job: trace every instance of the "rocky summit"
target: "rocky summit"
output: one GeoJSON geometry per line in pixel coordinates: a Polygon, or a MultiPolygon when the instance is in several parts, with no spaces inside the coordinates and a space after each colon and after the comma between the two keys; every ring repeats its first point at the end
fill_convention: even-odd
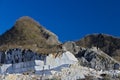
{"type": "Polygon", "coordinates": [[[26,16],[19,18],[10,30],[6,31],[4,34],[0,35],[0,80],[120,80],[120,57],[119,53],[120,47],[120,38],[117,38],[109,35],[103,34],[92,34],[87,36],[83,38],[78,41],[68,41],[64,43],[62,43],[59,41],[57,36],[52,32],[48,30],[44,27],[38,23],[38,22],[27,16],[26,16]]]}
{"type": "Polygon", "coordinates": [[[5,33],[0,36],[0,49],[2,50],[6,50],[12,48],[17,48],[15,47],[20,48],[30,49],[32,50],[41,52],[46,53],[48,53],[50,48],[54,50],[52,51],[56,51],[53,49],[57,46],[55,45],[59,45],[60,43],[57,36],[53,33],[46,29],[41,25],[37,22],[31,18],[27,16],[23,16],[25,17],[22,17],[16,21],[15,25],[9,30],[5,32],[5,33]]]}

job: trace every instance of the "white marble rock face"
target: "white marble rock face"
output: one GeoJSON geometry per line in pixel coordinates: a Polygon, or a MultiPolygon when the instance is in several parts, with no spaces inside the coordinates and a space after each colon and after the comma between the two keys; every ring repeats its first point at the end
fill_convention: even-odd
{"type": "Polygon", "coordinates": [[[35,71],[36,73],[42,71],[43,69],[47,70],[52,69],[58,69],[56,68],[60,67],[76,63],[77,61],[78,63],[78,61],[73,54],[67,51],[65,52],[60,56],[55,58],[52,54],[51,54],[47,56],[39,54],[36,53],[28,49],[29,50],[22,50],[17,48],[15,49],[11,49],[5,52],[0,52],[0,64],[1,62],[0,69],[0,74],[11,73],[22,73],[28,71],[35,71]]]}
{"type": "Polygon", "coordinates": [[[17,73],[26,71],[30,70],[34,70],[34,66],[37,65],[35,60],[38,60],[42,62],[40,64],[44,65],[43,64],[43,60],[45,56],[38,54],[28,49],[29,50],[22,50],[17,48],[15,49],[9,49],[8,51],[4,52],[0,52],[0,65],[1,63],[0,68],[0,73],[3,73],[1,74],[6,73],[17,73]]]}

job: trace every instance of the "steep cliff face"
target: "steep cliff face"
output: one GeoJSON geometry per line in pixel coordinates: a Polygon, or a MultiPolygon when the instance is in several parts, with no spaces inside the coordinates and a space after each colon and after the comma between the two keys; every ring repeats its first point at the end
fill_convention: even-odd
{"type": "Polygon", "coordinates": [[[3,49],[7,50],[8,49],[20,47],[20,48],[29,49],[29,48],[35,51],[39,50],[37,51],[41,52],[40,51],[44,53],[46,51],[47,54],[47,49],[49,54],[49,49],[55,47],[55,46],[60,44],[60,43],[57,36],[53,33],[44,28],[44,27],[32,19],[32,18],[25,16],[26,17],[22,17],[19,19],[17,21],[13,27],[2,35],[1,34],[0,41],[0,47],[1,51],[3,49]]]}
{"type": "Polygon", "coordinates": [[[59,54],[59,57],[57,52],[55,57],[54,55],[56,54],[43,55],[36,53],[30,50],[24,50],[16,48],[17,49],[11,49],[5,52],[1,52],[0,57],[0,74],[3,73],[1,74],[10,73],[23,73],[29,71],[27,72],[32,72],[42,74],[41,71],[44,70],[54,69],[57,70],[59,69],[60,71],[62,68],[63,67],[67,67],[71,64],[74,64],[78,62],[77,58],[75,58],[75,56],[71,53],[67,51],[61,54],[59,54]]]}
{"type": "Polygon", "coordinates": [[[45,57],[45,55],[38,54],[29,49],[24,49],[24,50],[17,48],[13,49],[9,49],[9,50],[4,52],[0,52],[0,63],[3,64],[13,64],[17,63],[30,61],[39,60],[43,60],[45,57]]]}
{"type": "Polygon", "coordinates": [[[120,60],[120,54],[119,56],[120,46],[120,38],[117,38],[109,35],[103,34],[92,34],[90,35],[89,35],[85,37],[78,41],[76,41],[76,44],[79,46],[87,48],[90,48],[94,46],[98,48],[99,48],[110,56],[114,57],[115,59],[120,60]]]}

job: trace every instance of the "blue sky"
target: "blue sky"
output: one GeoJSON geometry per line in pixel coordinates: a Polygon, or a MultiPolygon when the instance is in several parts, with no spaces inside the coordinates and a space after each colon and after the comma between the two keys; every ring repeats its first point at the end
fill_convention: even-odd
{"type": "Polygon", "coordinates": [[[12,27],[17,19],[20,17],[25,16],[29,16],[33,18],[48,29],[56,34],[62,42],[70,40],[78,40],[84,36],[88,34],[97,33],[104,33],[116,36],[120,36],[120,0],[0,0],[0,34],[4,33],[4,32],[12,27]]]}

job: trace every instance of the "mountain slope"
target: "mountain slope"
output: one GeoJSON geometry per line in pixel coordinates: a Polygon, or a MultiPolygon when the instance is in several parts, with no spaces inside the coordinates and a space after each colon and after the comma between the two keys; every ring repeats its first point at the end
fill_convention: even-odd
{"type": "Polygon", "coordinates": [[[43,49],[44,49],[54,48],[52,47],[61,43],[58,41],[58,37],[53,33],[49,31],[42,26],[31,18],[26,16],[24,17],[22,17],[16,21],[15,25],[9,30],[2,35],[1,34],[0,41],[0,49],[6,49],[18,47],[22,48],[26,48],[30,49],[29,48],[33,50],[40,50],[40,51],[42,50],[43,52],[44,53],[43,49]]]}
{"type": "Polygon", "coordinates": [[[103,51],[109,55],[117,59],[118,60],[120,60],[119,57],[120,59],[120,53],[119,55],[120,51],[120,38],[117,38],[109,35],[103,34],[91,34],[93,35],[89,35],[85,37],[78,41],[76,41],[76,43],[79,47],[80,46],[84,47],[89,48],[93,46],[94,46],[101,49],[103,51]]]}
{"type": "Polygon", "coordinates": [[[79,54],[75,54],[75,55],[78,59],[81,65],[92,68],[97,69],[101,69],[99,70],[103,69],[101,70],[109,69],[113,69],[113,65],[116,63],[120,63],[109,56],[99,49],[98,49],[95,47],[92,48],[81,48],[81,50],[77,53],[79,54]]]}

